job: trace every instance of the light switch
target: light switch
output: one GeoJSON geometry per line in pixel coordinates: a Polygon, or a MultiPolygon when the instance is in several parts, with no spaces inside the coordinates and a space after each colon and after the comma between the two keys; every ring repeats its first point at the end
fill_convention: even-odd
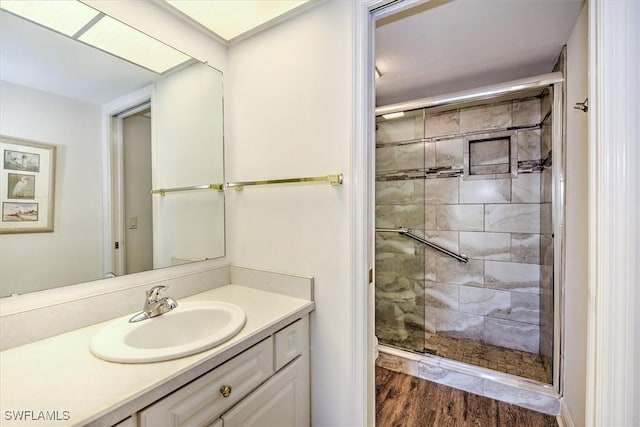
{"type": "Polygon", "coordinates": [[[131,229],[137,229],[138,222],[138,218],[136,217],[129,217],[129,222],[128,220],[129,225],[128,228],[131,229]]]}

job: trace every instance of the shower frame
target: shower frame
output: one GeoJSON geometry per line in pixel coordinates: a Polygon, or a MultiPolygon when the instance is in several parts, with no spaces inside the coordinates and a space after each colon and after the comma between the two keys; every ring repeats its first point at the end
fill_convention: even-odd
{"type": "MultiPolygon", "coordinates": [[[[377,107],[375,111],[375,116],[426,108],[443,108],[454,105],[458,107],[478,105],[516,93],[522,93],[551,87],[553,99],[552,108],[552,202],[553,246],[553,367],[552,385],[549,385],[522,378],[522,382],[534,389],[539,387],[541,391],[547,391],[551,387],[556,394],[560,395],[560,371],[562,367],[562,334],[564,322],[563,303],[565,244],[565,150],[566,144],[564,132],[565,108],[563,85],[565,79],[560,71],[462,91],[377,107]]],[[[494,377],[499,381],[503,378],[503,374],[499,373],[494,377]]],[[[486,369],[477,374],[487,378],[486,369]]],[[[437,357],[425,353],[424,357],[428,359],[437,357]]]]}

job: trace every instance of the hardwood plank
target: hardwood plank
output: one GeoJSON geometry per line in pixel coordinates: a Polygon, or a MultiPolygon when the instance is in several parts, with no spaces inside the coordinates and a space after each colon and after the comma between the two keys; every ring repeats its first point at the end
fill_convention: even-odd
{"type": "Polygon", "coordinates": [[[507,427],[558,427],[555,417],[441,385],[405,374],[396,372],[376,366],[376,426],[381,427],[466,427],[473,426],[484,427],[488,426],[507,427]]]}

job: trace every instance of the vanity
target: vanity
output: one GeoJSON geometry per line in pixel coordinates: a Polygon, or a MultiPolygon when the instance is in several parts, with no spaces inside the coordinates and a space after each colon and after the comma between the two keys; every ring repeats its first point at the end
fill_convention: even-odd
{"type": "Polygon", "coordinates": [[[178,302],[216,301],[238,305],[246,314],[246,323],[238,333],[226,342],[199,353],[166,361],[147,363],[121,363],[109,362],[97,357],[89,351],[91,339],[113,320],[88,326],[3,351],[0,355],[0,402],[1,426],[51,425],[79,425],[128,427],[139,426],[210,426],[217,427],[240,426],[302,426],[310,424],[309,349],[309,314],[314,308],[314,301],[269,290],[269,286],[256,287],[229,284],[182,298],[178,302]]]}

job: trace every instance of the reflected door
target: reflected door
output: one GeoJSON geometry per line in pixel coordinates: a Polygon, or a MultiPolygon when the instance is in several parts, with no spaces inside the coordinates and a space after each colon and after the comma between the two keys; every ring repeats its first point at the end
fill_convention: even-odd
{"type": "Polygon", "coordinates": [[[151,162],[151,126],[150,109],[149,109],[123,119],[123,174],[124,214],[123,221],[124,239],[121,250],[124,250],[124,274],[127,274],[151,270],[153,266],[153,236],[151,187],[152,183],[151,162]]]}

